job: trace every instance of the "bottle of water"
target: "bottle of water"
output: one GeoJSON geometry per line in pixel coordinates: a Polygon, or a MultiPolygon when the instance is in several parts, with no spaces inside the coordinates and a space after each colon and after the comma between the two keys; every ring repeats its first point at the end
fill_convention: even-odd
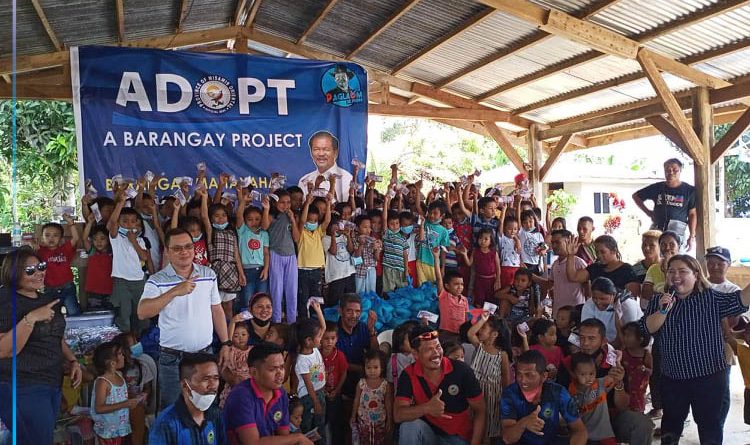
{"type": "Polygon", "coordinates": [[[16,221],[13,225],[11,234],[12,244],[13,247],[20,247],[22,243],[22,232],[20,222],[16,221]]]}

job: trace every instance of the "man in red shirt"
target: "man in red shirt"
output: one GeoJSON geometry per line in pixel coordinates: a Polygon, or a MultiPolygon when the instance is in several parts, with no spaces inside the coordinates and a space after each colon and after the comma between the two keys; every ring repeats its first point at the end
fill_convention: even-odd
{"type": "Polygon", "coordinates": [[[80,238],[77,227],[71,215],[62,215],[71,230],[71,240],[64,240],[64,227],[57,223],[47,223],[42,228],[42,235],[37,252],[41,261],[47,263],[47,271],[45,277],[45,293],[53,298],[60,299],[64,305],[68,316],[80,314],[81,310],[78,301],[71,265],[76,253],[76,248],[80,238]]]}
{"type": "Polygon", "coordinates": [[[400,424],[400,443],[412,445],[452,444],[463,444],[480,445],[484,437],[486,408],[482,392],[474,373],[465,363],[445,358],[438,337],[438,332],[427,326],[418,326],[411,332],[409,340],[417,361],[408,366],[399,377],[394,408],[394,421],[400,424]]]}
{"type": "Polygon", "coordinates": [[[346,417],[341,396],[341,391],[347,376],[349,366],[345,354],[336,348],[336,343],[338,339],[338,324],[329,321],[321,341],[320,350],[324,362],[326,373],[326,384],[325,388],[326,398],[326,413],[327,437],[332,437],[332,443],[345,443],[344,433],[346,429],[345,421],[346,417]]]}

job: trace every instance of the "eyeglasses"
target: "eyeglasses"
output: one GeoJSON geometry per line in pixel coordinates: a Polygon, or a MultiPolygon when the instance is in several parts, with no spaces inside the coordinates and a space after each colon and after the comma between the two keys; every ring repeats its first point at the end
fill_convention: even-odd
{"type": "Polygon", "coordinates": [[[170,246],[169,248],[172,252],[179,253],[186,251],[190,251],[194,250],[194,246],[191,242],[191,244],[188,244],[180,246],[170,246]]]}
{"type": "Polygon", "coordinates": [[[25,271],[26,275],[30,276],[32,275],[37,271],[42,272],[46,270],[47,268],[47,263],[45,262],[40,262],[35,265],[25,267],[25,271]]]}
{"type": "Polygon", "coordinates": [[[438,331],[429,331],[431,332],[426,332],[415,337],[414,338],[414,339],[418,339],[424,341],[432,340],[437,339],[439,335],[438,331]]]}

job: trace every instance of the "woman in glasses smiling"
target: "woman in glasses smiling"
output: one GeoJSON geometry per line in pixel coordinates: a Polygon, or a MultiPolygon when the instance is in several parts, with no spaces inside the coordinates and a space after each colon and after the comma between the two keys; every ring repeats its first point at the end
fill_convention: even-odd
{"type": "Polygon", "coordinates": [[[748,310],[750,302],[750,287],[730,293],[722,293],[711,288],[696,259],[687,255],[674,255],[667,262],[665,293],[656,295],[650,301],[646,314],[641,321],[641,329],[654,336],[655,344],[661,352],[661,373],[660,381],[663,410],[661,444],[678,444],[689,408],[697,425],[701,443],[722,443],[722,399],[729,383],[726,369],[728,365],[725,359],[721,320],[726,317],[740,314],[748,310]]]}
{"type": "Polygon", "coordinates": [[[81,368],[72,352],[64,341],[65,320],[61,312],[59,299],[52,300],[45,298],[41,291],[44,286],[46,263],[40,262],[33,250],[22,248],[6,256],[0,270],[0,416],[4,424],[12,428],[12,370],[13,348],[12,339],[13,321],[13,303],[15,299],[16,319],[16,369],[17,373],[16,426],[19,443],[38,444],[52,443],[55,422],[61,402],[61,388],[64,363],[69,363],[72,383],[77,387],[81,380],[81,368]]]}

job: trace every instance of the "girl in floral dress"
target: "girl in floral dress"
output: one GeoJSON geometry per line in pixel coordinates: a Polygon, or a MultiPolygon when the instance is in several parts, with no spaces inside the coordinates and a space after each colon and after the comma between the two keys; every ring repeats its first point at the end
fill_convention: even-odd
{"type": "Polygon", "coordinates": [[[365,378],[360,379],[357,386],[354,402],[354,408],[351,421],[354,434],[358,436],[360,445],[381,445],[385,443],[389,433],[393,430],[393,387],[385,378],[385,356],[381,350],[371,350],[365,355],[365,378]]]}

